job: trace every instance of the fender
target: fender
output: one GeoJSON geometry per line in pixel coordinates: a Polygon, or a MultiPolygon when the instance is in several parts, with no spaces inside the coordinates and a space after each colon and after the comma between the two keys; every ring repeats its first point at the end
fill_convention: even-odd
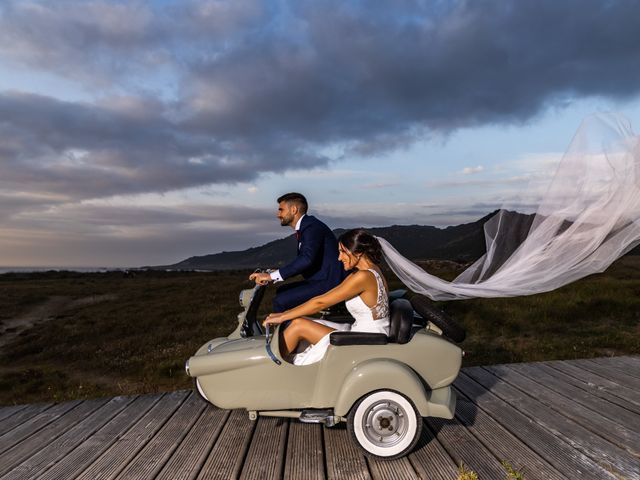
{"type": "Polygon", "coordinates": [[[393,390],[406,396],[414,403],[421,416],[429,416],[429,394],[417,374],[406,365],[391,359],[377,359],[361,363],[352,369],[344,381],[334,408],[334,414],[341,417],[345,417],[351,408],[362,396],[377,390],[393,390]]]}

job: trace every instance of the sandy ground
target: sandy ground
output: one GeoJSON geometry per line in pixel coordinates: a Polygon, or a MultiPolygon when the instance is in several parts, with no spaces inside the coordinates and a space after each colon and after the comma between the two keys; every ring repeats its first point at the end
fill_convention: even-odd
{"type": "Polygon", "coordinates": [[[0,349],[12,341],[23,332],[33,327],[38,324],[51,320],[65,311],[78,307],[90,305],[104,301],[117,299],[115,295],[107,294],[103,295],[94,295],[77,299],[63,296],[54,296],[49,298],[44,302],[34,307],[22,315],[0,322],[0,349]]]}

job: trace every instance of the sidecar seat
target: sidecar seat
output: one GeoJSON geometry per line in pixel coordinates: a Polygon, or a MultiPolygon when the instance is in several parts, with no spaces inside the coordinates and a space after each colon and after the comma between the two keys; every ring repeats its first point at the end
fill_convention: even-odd
{"type": "Polygon", "coordinates": [[[392,301],[390,305],[390,322],[389,335],[387,336],[381,333],[353,332],[354,331],[342,332],[333,332],[330,336],[330,343],[335,346],[352,345],[383,345],[389,343],[394,343],[405,344],[410,340],[412,332],[413,318],[413,309],[409,301],[401,298],[392,301]]]}
{"type": "Polygon", "coordinates": [[[410,340],[412,332],[413,320],[413,309],[409,300],[403,298],[399,298],[390,303],[390,317],[389,342],[392,343],[405,344],[410,340]]]}

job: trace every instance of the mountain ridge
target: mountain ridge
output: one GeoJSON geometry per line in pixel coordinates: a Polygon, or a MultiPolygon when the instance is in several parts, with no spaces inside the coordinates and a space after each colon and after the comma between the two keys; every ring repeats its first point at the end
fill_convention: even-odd
{"type": "MultiPolygon", "coordinates": [[[[394,225],[386,227],[365,228],[371,233],[384,238],[391,243],[400,254],[415,262],[434,260],[444,260],[462,263],[470,263],[481,257],[486,251],[484,224],[501,210],[496,210],[473,222],[442,228],[425,225],[394,225]]],[[[296,238],[292,235],[269,242],[263,245],[240,251],[224,252],[191,257],[171,265],[143,267],[149,269],[188,270],[225,270],[278,268],[293,260],[296,250],[296,238]]],[[[503,214],[510,227],[510,234],[498,242],[503,252],[512,252],[526,236],[535,215],[505,210],[503,214]]],[[[640,246],[637,246],[626,255],[640,255],[640,246]]],[[[348,229],[333,229],[334,234],[338,237],[348,229]]]]}
{"type": "MultiPolygon", "coordinates": [[[[444,260],[452,260],[465,263],[475,260],[485,253],[483,224],[499,211],[497,210],[473,222],[442,228],[426,225],[394,225],[386,227],[367,228],[366,230],[389,241],[401,254],[414,261],[431,259],[444,260]]],[[[222,270],[268,268],[277,268],[294,259],[296,248],[296,241],[293,234],[259,246],[240,251],[223,252],[191,257],[171,265],[146,267],[144,268],[181,270],[222,270]]],[[[348,229],[333,229],[334,234],[338,237],[348,229]]]]}

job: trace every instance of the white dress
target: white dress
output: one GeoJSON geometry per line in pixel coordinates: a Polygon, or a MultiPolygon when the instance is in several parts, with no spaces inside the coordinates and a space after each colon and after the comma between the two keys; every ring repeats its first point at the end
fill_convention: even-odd
{"type": "MultiPolygon", "coordinates": [[[[351,326],[324,321],[314,320],[337,330],[346,331],[352,331],[389,334],[390,319],[389,314],[388,294],[381,276],[375,269],[367,269],[375,275],[377,286],[377,301],[374,307],[368,307],[359,295],[347,300],[345,304],[350,314],[355,318],[355,322],[351,326]]],[[[293,364],[297,365],[307,365],[317,362],[322,359],[330,343],[330,333],[324,336],[315,344],[308,347],[301,353],[295,355],[293,364]]]]}

